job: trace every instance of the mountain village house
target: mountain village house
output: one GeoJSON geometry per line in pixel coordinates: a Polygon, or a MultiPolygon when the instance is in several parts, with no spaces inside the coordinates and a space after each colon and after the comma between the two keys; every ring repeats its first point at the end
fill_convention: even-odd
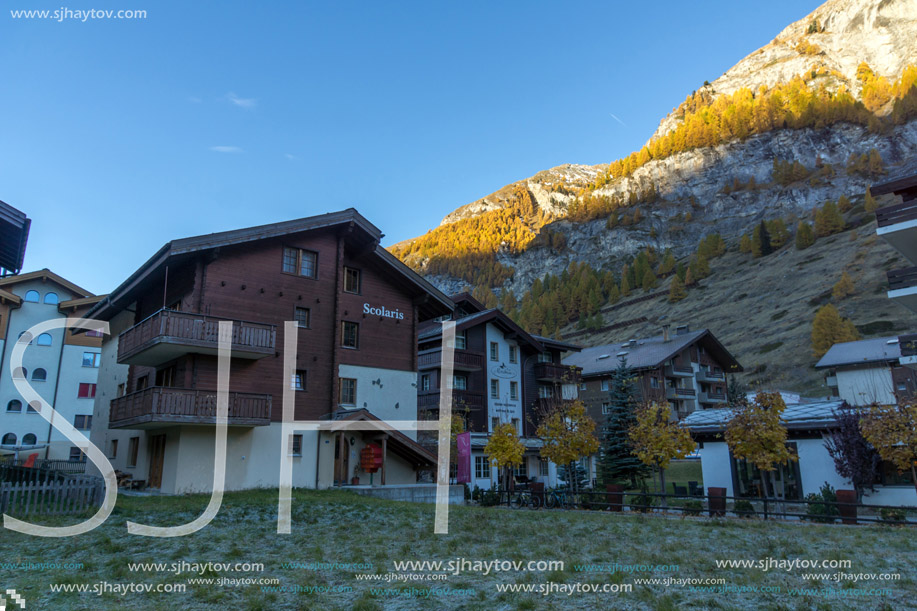
{"type": "Polygon", "coordinates": [[[917,370],[903,364],[902,347],[898,336],[834,344],[815,367],[826,371],[826,383],[835,395],[853,406],[864,406],[874,403],[890,405],[917,398],[917,370]]]}
{"type": "MultiPolygon", "coordinates": [[[[453,412],[463,415],[471,435],[472,463],[470,487],[488,488],[497,483],[497,471],[483,451],[491,433],[499,424],[512,423],[526,447],[522,465],[515,469],[515,480],[543,483],[548,487],[558,485],[557,466],[540,456],[542,441],[536,437],[536,416],[553,401],[577,399],[578,369],[561,363],[563,352],[580,350],[577,346],[528,333],[498,309],[488,309],[466,293],[451,297],[455,303],[456,342],[454,355],[453,412]]],[[[422,325],[418,338],[419,361],[418,405],[422,418],[438,417],[442,371],[442,321],[449,317],[422,325]]],[[[592,458],[582,461],[591,482],[594,472],[592,458]]]]}
{"type": "MultiPolygon", "coordinates": [[[[352,209],[330,214],[168,242],[86,316],[111,322],[111,334],[104,341],[91,440],[110,457],[113,467],[164,493],[204,492],[212,487],[217,370],[217,329],[219,321],[233,321],[226,489],[278,486],[281,445],[282,397],[286,384],[295,390],[295,420],[416,420],[417,410],[417,335],[420,322],[451,313],[453,305],[449,299],[379,246],[381,231],[352,209]],[[283,377],[284,321],[297,322],[296,371],[292,380],[283,377]]],[[[434,468],[436,456],[416,442],[416,432],[360,431],[304,431],[293,436],[293,486],[319,488],[369,482],[369,475],[358,473],[360,450],[370,442],[382,447],[383,465],[375,484],[416,484],[419,471],[434,468]]]]}
{"type": "Polygon", "coordinates": [[[742,367],[709,330],[692,331],[685,326],[677,328],[673,335],[665,326],[661,336],[588,348],[564,358],[564,364],[582,369],[580,396],[585,402],[591,417],[598,423],[604,423],[610,408],[609,393],[612,378],[622,358],[637,379],[636,386],[642,400],[669,401],[676,418],[683,419],[694,411],[724,406],[727,399],[728,374],[743,371],[742,367]]]}
{"type": "Polygon", "coordinates": [[[78,318],[101,299],[47,269],[43,270],[0,278],[0,459],[25,462],[34,454],[36,459],[84,461],[85,457],[80,450],[28,405],[13,384],[13,376],[29,383],[38,394],[58,411],[59,416],[88,435],[91,426],[101,349],[101,336],[97,333],[76,334],[63,327],[37,334],[23,353],[23,368],[11,368],[11,355],[19,337],[35,324],[55,319],[78,318]]]}

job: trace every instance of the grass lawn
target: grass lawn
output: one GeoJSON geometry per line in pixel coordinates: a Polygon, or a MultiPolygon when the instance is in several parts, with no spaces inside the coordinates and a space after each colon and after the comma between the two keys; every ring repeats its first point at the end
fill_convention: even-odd
{"type": "MultiPolygon", "coordinates": [[[[0,585],[23,594],[30,609],[265,609],[658,609],[911,609],[916,596],[917,530],[878,526],[836,526],[744,520],[625,515],[602,512],[466,507],[451,507],[449,535],[433,535],[433,506],[382,501],[339,491],[294,491],[292,535],[276,535],[276,491],[228,493],[214,522],[196,534],[172,539],[129,536],[125,520],[163,526],[180,524],[194,519],[205,508],[207,497],[121,497],[115,512],[103,526],[85,535],[69,538],[36,538],[0,529],[0,563],[82,563],[82,568],[30,569],[0,565],[0,585]],[[542,572],[500,571],[485,575],[467,571],[443,581],[384,582],[358,580],[355,574],[370,573],[383,577],[397,572],[393,563],[408,560],[455,560],[560,560],[565,568],[542,572]],[[782,559],[851,560],[847,573],[900,573],[898,581],[862,581],[804,578],[805,569],[716,568],[716,559],[782,559]],[[50,584],[188,584],[185,593],[51,593],[50,584]],[[203,575],[152,570],[131,571],[127,563],[264,563],[264,572],[207,570],[203,575]],[[689,585],[637,584],[635,578],[724,578],[728,587],[780,588],[780,593],[717,593],[692,590],[689,585]],[[553,594],[499,592],[498,584],[528,584],[536,587],[551,582],[555,588],[584,584],[632,586],[632,592],[553,594]],[[202,585],[188,582],[195,579],[277,578],[281,587],[303,589],[298,593],[262,590],[262,585],[202,585]],[[614,564],[623,565],[677,565],[677,570],[628,573],[595,566],[591,573],[575,565],[614,564]],[[361,563],[372,569],[283,567],[287,562],[361,563]],[[886,594],[851,598],[856,588],[889,588],[886,594]],[[453,591],[453,595],[424,597],[433,588],[453,591]],[[811,588],[822,593],[790,594],[788,588],[811,588]]],[[[60,526],[64,519],[42,522],[60,526]]]]}

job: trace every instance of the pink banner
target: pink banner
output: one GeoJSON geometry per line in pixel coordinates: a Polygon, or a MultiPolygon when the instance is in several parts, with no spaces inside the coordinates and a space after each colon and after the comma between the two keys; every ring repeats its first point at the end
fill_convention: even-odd
{"type": "Polygon", "coordinates": [[[457,447],[457,483],[469,483],[471,480],[471,460],[470,431],[456,435],[457,447]]]}

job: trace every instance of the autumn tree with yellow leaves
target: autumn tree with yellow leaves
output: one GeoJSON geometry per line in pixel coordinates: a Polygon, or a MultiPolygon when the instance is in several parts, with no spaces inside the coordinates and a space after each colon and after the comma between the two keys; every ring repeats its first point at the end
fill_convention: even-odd
{"type": "MultiPolygon", "coordinates": [[[[650,402],[637,409],[635,424],[627,431],[633,447],[633,453],[641,462],[659,473],[662,494],[666,493],[665,472],[672,460],[684,458],[694,451],[696,446],[688,430],[680,426],[671,419],[671,406],[667,403],[650,402]]],[[[661,506],[666,507],[666,497],[662,496],[661,506]]]]}
{"type": "Polygon", "coordinates": [[[860,428],[865,438],[876,450],[882,459],[893,464],[899,472],[909,471],[914,485],[917,491],[917,402],[913,401],[900,405],[871,405],[860,420],[860,428]]]}
{"type": "MultiPolygon", "coordinates": [[[[559,465],[568,465],[567,473],[574,474],[576,461],[595,453],[599,447],[599,442],[595,434],[596,424],[587,413],[585,404],[580,400],[569,400],[557,399],[549,402],[542,410],[536,434],[543,442],[541,456],[559,465]]],[[[571,489],[575,493],[576,477],[569,477],[571,489]]]]}
{"type": "Polygon", "coordinates": [[[525,448],[518,434],[516,426],[511,423],[502,423],[493,430],[483,452],[495,467],[502,472],[502,482],[504,487],[508,487],[510,470],[522,464],[522,460],[525,448]]]}

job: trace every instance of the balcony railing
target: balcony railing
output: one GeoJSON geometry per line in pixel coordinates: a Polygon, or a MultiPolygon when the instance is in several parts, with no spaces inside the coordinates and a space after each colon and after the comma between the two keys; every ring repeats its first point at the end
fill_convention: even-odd
{"type": "Polygon", "coordinates": [[[698,398],[701,403],[720,403],[725,402],[727,398],[725,393],[721,392],[701,392],[698,398]]]}
{"type": "MultiPolygon", "coordinates": [[[[152,425],[173,424],[216,424],[217,392],[209,391],[164,387],[150,387],[112,400],[110,404],[109,428],[144,428],[152,425]]],[[[228,421],[229,425],[249,426],[264,426],[270,424],[272,395],[229,392],[228,421]]]]}
{"type": "Polygon", "coordinates": [[[557,382],[564,382],[574,384],[580,381],[582,368],[560,364],[543,362],[535,363],[534,372],[535,378],[540,381],[557,382]]]}
{"type": "Polygon", "coordinates": [[[693,398],[697,395],[695,389],[691,388],[678,388],[668,387],[667,390],[666,396],[670,398],[693,398]]]}
{"type": "Polygon", "coordinates": [[[665,370],[665,375],[668,377],[686,377],[694,375],[694,369],[689,365],[672,365],[671,363],[666,365],[665,370]]]}
{"type": "MultiPolygon", "coordinates": [[[[482,369],[484,365],[484,358],[483,354],[460,349],[454,350],[454,369],[460,371],[476,371],[482,369]]],[[[442,350],[438,348],[431,351],[426,351],[418,355],[418,370],[441,368],[442,364],[442,350]]]]}
{"type": "Polygon", "coordinates": [[[902,203],[884,207],[876,210],[876,216],[878,227],[887,227],[899,223],[913,220],[917,220],[917,199],[913,199],[902,203]]]}
{"type": "Polygon", "coordinates": [[[890,291],[909,288],[917,287],[917,267],[911,267],[891,271],[887,273],[888,282],[890,291]]]}
{"type": "Polygon", "coordinates": [[[722,370],[718,371],[713,371],[711,368],[702,366],[699,370],[697,374],[697,378],[704,381],[708,380],[713,381],[721,381],[725,379],[725,375],[722,370]]]}
{"type": "MultiPolygon", "coordinates": [[[[453,390],[453,410],[460,410],[466,408],[473,410],[485,408],[485,400],[482,394],[459,390],[453,390]]],[[[439,409],[440,405],[440,392],[429,392],[418,396],[418,408],[426,410],[433,409],[439,409]]]]}
{"type": "MultiPolygon", "coordinates": [[[[217,355],[219,335],[219,322],[226,319],[198,314],[166,310],[161,310],[120,334],[118,348],[118,362],[154,366],[190,352],[217,355]]],[[[232,339],[232,357],[256,359],[275,354],[276,326],[271,324],[233,320],[232,339]]]]}

